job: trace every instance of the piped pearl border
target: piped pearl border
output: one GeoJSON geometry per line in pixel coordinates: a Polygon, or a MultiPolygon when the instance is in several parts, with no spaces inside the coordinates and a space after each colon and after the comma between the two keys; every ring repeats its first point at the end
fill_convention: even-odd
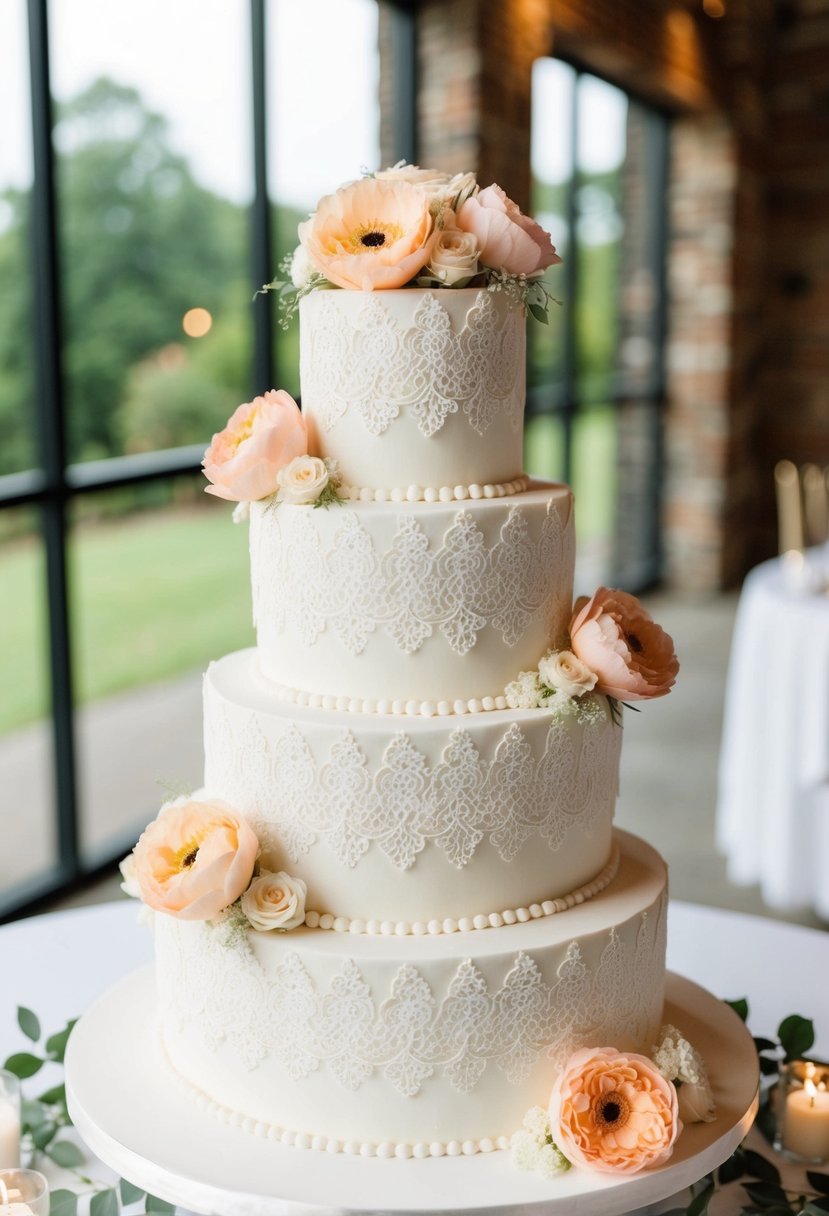
{"type": "Polygon", "coordinates": [[[181,1075],[170,1059],[163,1036],[159,1034],[162,1053],[179,1087],[199,1109],[226,1125],[236,1127],[246,1133],[297,1149],[322,1151],[332,1154],[340,1153],[365,1158],[396,1159],[418,1159],[466,1156],[510,1149],[511,1137],[503,1136],[470,1140],[399,1142],[389,1140],[378,1142],[334,1138],[326,1135],[295,1131],[270,1122],[244,1115],[210,1098],[200,1089],[181,1075]]]}
{"type": "Polygon", "coordinates": [[[489,929],[545,918],[586,902],[608,886],[618,872],[620,853],[618,846],[614,845],[610,860],[594,879],[562,897],[519,908],[466,917],[414,922],[351,918],[310,910],[306,912],[305,925],[312,929],[319,929],[358,935],[383,936],[429,936],[489,929]]]}
{"type": "Polygon", "coordinates": [[[266,681],[269,689],[283,701],[305,708],[319,709],[353,713],[405,716],[443,717],[448,716],[460,716],[508,709],[508,704],[504,695],[448,701],[406,699],[398,698],[356,698],[340,695],[313,693],[283,685],[273,681],[263,674],[262,679],[266,681]]]}
{"type": "Polygon", "coordinates": [[[441,487],[413,485],[388,489],[351,486],[342,486],[339,490],[340,496],[350,501],[373,502],[446,502],[499,498],[524,492],[529,487],[530,479],[525,473],[515,479],[504,483],[459,485],[441,487]]]}

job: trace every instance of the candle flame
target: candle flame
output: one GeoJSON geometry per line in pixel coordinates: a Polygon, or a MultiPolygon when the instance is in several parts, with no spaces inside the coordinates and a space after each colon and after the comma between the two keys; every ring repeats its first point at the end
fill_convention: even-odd
{"type": "Polygon", "coordinates": [[[804,1083],[804,1089],[809,1098],[810,1106],[814,1106],[817,1092],[817,1088],[814,1082],[811,1078],[807,1078],[804,1083]]]}

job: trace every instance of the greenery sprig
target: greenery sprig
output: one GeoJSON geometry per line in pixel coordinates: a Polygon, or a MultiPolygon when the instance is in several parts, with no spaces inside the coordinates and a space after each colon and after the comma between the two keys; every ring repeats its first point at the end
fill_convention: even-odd
{"type": "MultiPolygon", "coordinates": [[[[21,1115],[21,1141],[23,1149],[35,1165],[40,1153],[63,1169],[74,1174],[83,1190],[78,1191],[62,1188],[50,1192],[50,1216],[77,1216],[78,1201],[81,1194],[90,1196],[89,1216],[118,1216],[124,1206],[142,1203],[142,1211],[149,1216],[171,1216],[176,1206],[144,1191],[125,1179],[119,1179],[115,1185],[98,1183],[79,1169],[87,1163],[84,1153],[73,1140],[61,1137],[61,1133],[73,1126],[67,1105],[65,1081],[61,1081],[33,1097],[22,1092],[21,1115]]],[[[21,1031],[38,1051],[20,1051],[8,1056],[3,1067],[24,1082],[36,1076],[45,1065],[63,1066],[67,1043],[77,1019],[70,1020],[63,1029],[43,1039],[40,1021],[37,1014],[20,1005],[17,1009],[17,1021],[21,1031]]]]}
{"type": "MultiPolygon", "coordinates": [[[[825,1216],[829,1211],[829,1175],[807,1170],[806,1177],[809,1188],[785,1189],[777,1166],[761,1154],[746,1147],[744,1142],[715,1173],[708,1174],[691,1188],[691,1199],[687,1207],[674,1209],[662,1216],[706,1216],[711,1201],[720,1186],[740,1181],[749,1201],[739,1208],[740,1216],[825,1216]]],[[[775,1136],[775,1121],[769,1097],[780,1078],[780,1065],[803,1057],[814,1043],[814,1026],[810,1019],[794,1014],[783,1019],[777,1030],[777,1040],[754,1036],[760,1073],[765,1082],[761,1087],[760,1107],[755,1125],[769,1143],[773,1143],[775,1136]]],[[[726,1002],[745,1023],[749,1013],[748,1000],[743,998],[726,1002]]]]}

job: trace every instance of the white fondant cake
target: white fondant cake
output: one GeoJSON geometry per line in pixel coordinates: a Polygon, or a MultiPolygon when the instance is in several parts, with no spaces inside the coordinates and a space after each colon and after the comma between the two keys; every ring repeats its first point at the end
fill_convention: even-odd
{"type": "MultiPolygon", "coordinates": [[[[256,866],[303,889],[305,922],[287,932],[259,932],[235,914],[215,924],[188,912],[156,918],[160,1026],[169,1064],[218,1114],[288,1143],[374,1155],[416,1156],[504,1147],[530,1105],[544,1104],[564,1058],[581,1045],[646,1051],[661,1024],[664,977],[666,876],[661,858],[640,840],[612,831],[621,738],[618,706],[592,690],[596,677],[573,662],[555,688],[533,674],[550,651],[566,652],[572,610],[574,554],[571,492],[564,486],[530,483],[521,471],[525,318],[508,295],[485,289],[387,291],[324,290],[308,294],[300,305],[303,405],[312,455],[296,476],[322,480],[337,466],[342,500],[318,511],[307,498],[282,494],[251,503],[250,544],[257,647],[214,662],[205,678],[205,790],[196,797],[223,801],[253,828],[261,850],[256,866]]],[[[181,873],[197,859],[196,849],[179,859],[181,873]]]]}

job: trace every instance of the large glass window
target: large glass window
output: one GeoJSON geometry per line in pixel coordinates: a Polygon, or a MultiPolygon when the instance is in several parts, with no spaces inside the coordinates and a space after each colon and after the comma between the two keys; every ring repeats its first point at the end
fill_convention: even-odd
{"type": "Polygon", "coordinates": [[[532,108],[533,209],[551,233],[565,261],[551,275],[551,288],[563,300],[547,327],[529,327],[527,465],[530,472],[572,483],[578,503],[579,577],[584,586],[607,580],[638,590],[659,573],[658,478],[662,376],[664,175],[667,138],[666,119],[610,84],[556,59],[541,59],[534,65],[532,108]]]}
{"type": "MultiPolygon", "coordinates": [[[[247,5],[215,0],[44,0],[8,0],[0,6],[0,106],[5,120],[0,149],[0,280],[15,287],[0,293],[0,838],[0,919],[117,858],[165,797],[196,788],[202,777],[200,674],[211,659],[252,642],[246,534],[232,523],[229,506],[205,495],[198,467],[204,447],[238,402],[275,385],[298,391],[296,338],[268,328],[269,302],[252,296],[296,242],[296,225],[320,193],[378,161],[378,0],[251,0],[247,5]],[[331,105],[331,85],[345,61],[354,68],[339,105],[331,105]]],[[[413,113],[414,97],[396,98],[413,113]]]]}

